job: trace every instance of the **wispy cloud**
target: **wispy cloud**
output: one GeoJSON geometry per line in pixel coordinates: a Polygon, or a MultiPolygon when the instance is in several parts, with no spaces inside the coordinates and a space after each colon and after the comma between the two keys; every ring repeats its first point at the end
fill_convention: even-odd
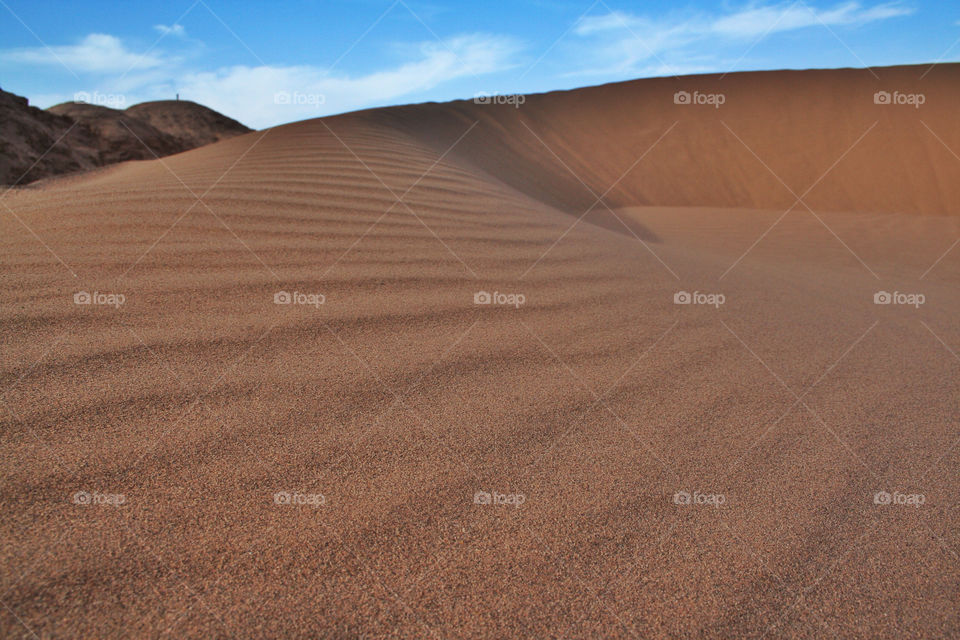
{"type": "Polygon", "coordinates": [[[878,21],[909,15],[914,10],[898,2],[890,2],[868,6],[855,2],[847,2],[828,8],[817,8],[801,0],[771,4],[752,3],[740,9],[720,14],[694,12],[654,18],[618,11],[584,18],[573,31],[590,44],[592,66],[580,73],[591,74],[601,70],[630,71],[654,68],[672,68],[661,57],[677,52],[683,52],[686,67],[698,66],[689,62],[698,58],[709,59],[711,52],[734,44],[753,41],[774,34],[816,27],[855,27],[878,21]]]}
{"type": "Polygon", "coordinates": [[[76,72],[97,73],[123,72],[134,66],[144,69],[150,69],[169,62],[155,55],[143,56],[128,49],[119,38],[111,35],[94,33],[87,36],[77,44],[69,45],[15,49],[0,52],[0,60],[26,65],[55,67],[64,64],[76,72]]]}
{"type": "Polygon", "coordinates": [[[830,9],[814,9],[801,2],[785,6],[771,6],[751,8],[719,19],[710,25],[710,31],[718,35],[739,38],[754,38],[766,34],[819,26],[857,26],[880,20],[909,15],[913,10],[896,3],[889,3],[863,8],[856,2],[849,2],[830,9]]]}
{"type": "Polygon", "coordinates": [[[160,24],[158,24],[153,27],[157,32],[164,36],[185,37],[186,35],[185,29],[183,25],[177,24],[171,26],[160,24]]]}
{"type": "Polygon", "coordinates": [[[314,66],[237,66],[209,72],[196,72],[183,75],[177,88],[184,95],[257,127],[395,102],[459,78],[496,72],[509,68],[519,45],[511,40],[494,36],[467,35],[450,39],[444,46],[437,42],[424,43],[419,46],[420,54],[415,61],[362,75],[332,74],[314,66]]]}

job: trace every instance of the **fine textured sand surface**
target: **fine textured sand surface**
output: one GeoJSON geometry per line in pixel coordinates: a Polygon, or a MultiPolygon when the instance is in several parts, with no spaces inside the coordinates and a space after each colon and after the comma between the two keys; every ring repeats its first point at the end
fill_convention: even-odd
{"type": "Polygon", "coordinates": [[[158,161],[132,162],[6,194],[0,200],[0,637],[225,638],[955,637],[960,634],[959,377],[960,367],[960,157],[956,66],[875,70],[753,74],[646,81],[530,97],[521,106],[457,103],[367,111],[255,132],[158,161]],[[726,93],[722,107],[673,104],[677,90],[726,93]],[[926,94],[923,107],[873,104],[879,90],[926,94]],[[924,295],[921,305],[873,303],[879,291],[924,295]],[[680,291],[722,295],[723,304],[674,304],[680,291]],[[499,294],[493,304],[474,304],[480,291],[499,294]],[[98,293],[91,304],[74,304],[78,292],[98,293]]]}

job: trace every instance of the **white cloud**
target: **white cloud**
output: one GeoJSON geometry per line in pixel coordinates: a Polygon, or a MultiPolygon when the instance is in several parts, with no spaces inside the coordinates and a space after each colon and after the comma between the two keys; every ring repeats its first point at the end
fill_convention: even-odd
{"type": "Polygon", "coordinates": [[[58,66],[64,63],[69,69],[79,72],[104,73],[125,72],[133,66],[146,69],[161,66],[165,61],[155,55],[141,55],[127,49],[119,38],[111,35],[94,33],[87,36],[78,44],[49,47],[37,47],[10,50],[0,53],[0,60],[13,62],[24,65],[43,66],[58,66]]]}
{"type": "Polygon", "coordinates": [[[185,29],[182,25],[176,24],[169,26],[161,24],[154,25],[154,29],[162,35],[166,36],[185,37],[186,34],[185,29]]]}
{"type": "Polygon", "coordinates": [[[744,38],[754,38],[766,34],[822,25],[832,26],[853,26],[910,14],[911,10],[893,3],[882,4],[866,9],[861,8],[858,2],[849,2],[826,10],[818,10],[805,5],[771,6],[753,8],[720,18],[711,25],[711,31],[719,35],[744,38]]]}
{"type": "Polygon", "coordinates": [[[661,60],[661,55],[671,52],[683,52],[685,60],[736,42],[749,42],[767,35],[813,27],[851,27],[911,14],[913,10],[897,2],[889,2],[864,8],[859,2],[846,2],[827,9],[818,9],[798,1],[774,4],[751,4],[742,9],[723,14],[688,13],[667,18],[652,19],[619,11],[584,18],[573,32],[584,38],[597,40],[591,48],[594,55],[587,57],[596,68],[583,72],[591,74],[606,71],[634,72],[652,63],[660,67],[672,67],[661,60]]]}
{"type": "Polygon", "coordinates": [[[468,76],[485,74],[509,68],[519,45],[512,40],[495,36],[469,35],[450,39],[445,46],[437,42],[420,44],[418,59],[392,68],[375,71],[364,75],[332,74],[314,66],[241,66],[186,74],[175,87],[182,97],[211,107],[256,128],[323,115],[396,102],[449,81],[468,76]]]}

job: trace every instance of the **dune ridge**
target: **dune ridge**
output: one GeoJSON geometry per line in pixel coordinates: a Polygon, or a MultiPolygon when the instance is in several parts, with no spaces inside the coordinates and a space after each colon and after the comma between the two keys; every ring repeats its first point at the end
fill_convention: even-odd
{"type": "Polygon", "coordinates": [[[960,187],[940,171],[960,145],[960,131],[953,110],[960,99],[960,64],[947,64],[863,69],[758,72],[659,78],[526,96],[521,106],[466,101],[370,111],[369,117],[413,133],[441,150],[445,139],[471,122],[479,120],[481,135],[469,137],[455,154],[555,207],[581,212],[595,201],[580,182],[598,195],[617,183],[604,199],[612,206],[698,206],[772,208],[788,207],[809,187],[816,185],[804,199],[813,207],[825,210],[956,214],[960,209],[960,187]],[[923,95],[919,109],[909,104],[875,104],[876,92],[923,95]],[[674,103],[676,92],[724,97],[721,106],[674,103]],[[623,174],[659,139],[657,162],[640,165],[623,174]]]}

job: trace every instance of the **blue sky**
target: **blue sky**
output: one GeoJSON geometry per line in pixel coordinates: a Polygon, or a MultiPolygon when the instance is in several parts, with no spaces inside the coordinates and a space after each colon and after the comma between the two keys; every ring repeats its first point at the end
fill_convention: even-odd
{"type": "Polygon", "coordinates": [[[374,106],[472,97],[480,93],[529,93],[644,77],[735,70],[880,66],[960,60],[960,3],[933,1],[835,1],[814,0],[705,2],[701,0],[597,1],[489,0],[482,2],[398,0],[286,0],[267,2],[216,0],[168,0],[164,2],[0,0],[0,86],[43,108],[82,95],[91,101],[121,107],[147,100],[172,98],[177,92],[256,128],[374,106]]]}

